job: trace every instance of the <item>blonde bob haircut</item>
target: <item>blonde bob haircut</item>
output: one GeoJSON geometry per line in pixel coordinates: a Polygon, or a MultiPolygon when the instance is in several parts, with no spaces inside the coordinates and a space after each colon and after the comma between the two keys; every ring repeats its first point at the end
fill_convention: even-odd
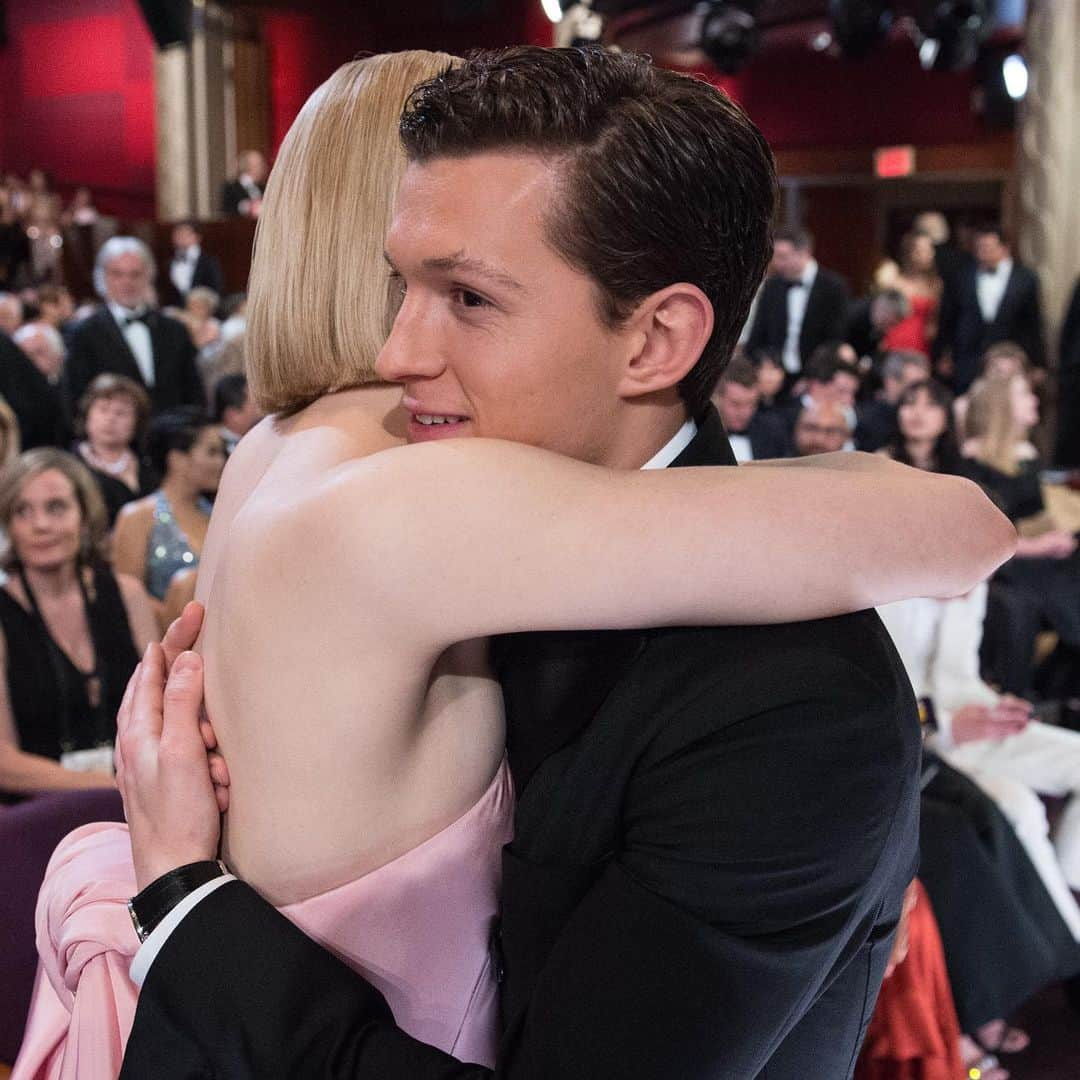
{"type": "Polygon", "coordinates": [[[389,332],[395,310],[383,253],[397,187],[407,165],[397,127],[411,89],[460,62],[447,53],[405,51],[372,56],[343,65],[308,99],[283,142],[267,186],[257,228],[250,279],[245,349],[247,377],[256,402],[265,413],[292,413],[325,394],[378,381],[373,364],[389,332]]]}

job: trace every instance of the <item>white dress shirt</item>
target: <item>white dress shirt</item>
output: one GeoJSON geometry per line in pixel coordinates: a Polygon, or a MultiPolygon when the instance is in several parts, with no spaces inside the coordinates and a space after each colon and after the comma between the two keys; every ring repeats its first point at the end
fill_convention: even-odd
{"type": "Polygon", "coordinates": [[[134,356],[144,383],[149,389],[155,386],[155,366],[151,336],[148,326],[143,322],[127,323],[128,318],[137,314],[147,314],[147,308],[128,309],[110,300],[108,309],[117,323],[134,356]]]}
{"type": "Polygon", "coordinates": [[[1001,261],[994,271],[977,270],[976,279],[976,289],[978,302],[984,321],[989,324],[993,322],[997,316],[1013,267],[1013,262],[1009,257],[1001,261]]]}
{"type": "Polygon", "coordinates": [[[183,299],[191,289],[196,266],[201,253],[201,246],[193,245],[182,254],[175,256],[170,267],[170,279],[180,295],[183,299]]]}
{"type": "Polygon", "coordinates": [[[799,342],[810,292],[816,279],[818,268],[816,260],[810,259],[798,282],[792,283],[787,292],[787,332],[783,348],[782,360],[785,370],[792,374],[798,374],[802,367],[799,342]]]}
{"type": "MultiPolygon", "coordinates": [[[[140,946],[131,963],[129,973],[133,982],[141,988],[154,960],[164,946],[169,936],[185,917],[200,901],[227,882],[235,879],[233,875],[227,874],[206,883],[186,897],[163,919],[140,946]]],[[[697,425],[693,419],[688,419],[668,442],[642,466],[641,470],[666,468],[677,458],[697,434],[697,425]]]]}

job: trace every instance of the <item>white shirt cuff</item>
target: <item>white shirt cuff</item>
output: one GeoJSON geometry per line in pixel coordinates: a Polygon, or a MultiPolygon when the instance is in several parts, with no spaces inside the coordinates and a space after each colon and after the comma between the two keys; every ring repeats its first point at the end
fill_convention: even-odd
{"type": "Polygon", "coordinates": [[[194,907],[218,888],[230,881],[237,880],[233,874],[225,874],[205,883],[184,898],[168,913],[140,946],[131,963],[129,973],[132,981],[141,988],[153,962],[173,931],[194,907]]]}

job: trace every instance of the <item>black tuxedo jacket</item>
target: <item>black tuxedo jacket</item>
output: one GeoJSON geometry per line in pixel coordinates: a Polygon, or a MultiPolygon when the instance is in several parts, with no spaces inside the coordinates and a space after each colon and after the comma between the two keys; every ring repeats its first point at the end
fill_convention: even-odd
{"type": "MultiPolygon", "coordinates": [[[[123,1077],[343,1077],[388,1080],[479,1080],[483,1078],[666,1080],[781,1078],[840,1080],[850,1074],[886,962],[904,888],[916,870],[919,742],[914,700],[894,648],[873,612],[799,625],[514,635],[495,641],[496,668],[506,696],[509,756],[518,794],[514,840],[504,851],[501,917],[492,934],[492,959],[502,977],[502,1035],[495,1073],[420,1044],[395,1027],[386,1002],[370,984],[304,936],[245,884],[227,883],[195,907],[168,939],[143,984],[123,1077]]],[[[719,419],[711,412],[677,464],[732,463],[719,419]]],[[[698,572],[723,573],[724,551],[717,549],[717,565],[698,572]]]]}
{"type": "MultiPolygon", "coordinates": [[[[226,182],[223,187],[222,194],[223,211],[226,215],[235,216],[240,215],[240,203],[251,198],[248,191],[240,181],[235,179],[226,182]]],[[[256,184],[261,193],[265,186],[256,184]]]]}
{"type": "MultiPolygon", "coordinates": [[[[106,306],[102,308],[81,322],[73,332],[65,373],[68,399],[73,410],[90,383],[97,375],[107,372],[123,375],[146,387],[135,358],[119,326],[106,306]]],[[[181,405],[197,405],[205,408],[206,396],[195,362],[196,351],[185,326],[177,320],[152,310],[147,317],[154,357],[155,385],[147,388],[155,412],[181,405]]]]}
{"type": "Polygon", "coordinates": [[[977,298],[977,268],[972,264],[955,276],[943,296],[935,353],[951,352],[954,368],[954,386],[958,393],[965,392],[981,372],[982,354],[989,345],[1004,341],[1014,341],[1025,349],[1033,365],[1044,368],[1046,362],[1039,283],[1036,273],[1015,261],[996,316],[989,324],[983,317],[977,298]]]}
{"type": "MultiPolygon", "coordinates": [[[[215,256],[201,250],[196,262],[190,288],[206,287],[211,289],[220,296],[223,290],[223,276],[220,261],[215,256]]],[[[185,299],[176,288],[171,279],[171,259],[169,264],[164,267],[164,273],[159,274],[159,283],[164,286],[164,297],[167,302],[178,306],[182,305],[185,299]]]]}
{"type": "MultiPolygon", "coordinates": [[[[826,342],[843,340],[847,319],[849,295],[846,283],[840,275],[819,266],[808,300],[799,338],[799,351],[802,365],[818,346],[826,342]]],[[[788,283],[777,275],[768,279],[764,284],[746,347],[750,353],[760,348],[782,351],[787,335],[788,320],[787,303],[788,283]]]]}
{"type": "Polygon", "coordinates": [[[53,386],[22,350],[4,333],[0,331],[0,395],[11,407],[19,423],[21,448],[25,450],[41,446],[54,446],[65,448],[69,445],[71,434],[59,387],[53,386]]]}
{"type": "Polygon", "coordinates": [[[782,458],[790,454],[790,434],[781,416],[759,410],[754,415],[744,434],[749,438],[752,453],[754,461],[782,458]]]}

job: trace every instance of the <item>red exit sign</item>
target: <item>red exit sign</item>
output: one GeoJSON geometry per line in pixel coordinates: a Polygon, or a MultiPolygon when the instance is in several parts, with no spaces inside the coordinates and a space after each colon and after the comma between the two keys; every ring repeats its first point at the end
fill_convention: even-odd
{"type": "Polygon", "coordinates": [[[915,148],[911,146],[895,146],[876,149],[874,153],[874,171],[877,176],[883,178],[898,178],[912,175],[915,171],[915,148]]]}

